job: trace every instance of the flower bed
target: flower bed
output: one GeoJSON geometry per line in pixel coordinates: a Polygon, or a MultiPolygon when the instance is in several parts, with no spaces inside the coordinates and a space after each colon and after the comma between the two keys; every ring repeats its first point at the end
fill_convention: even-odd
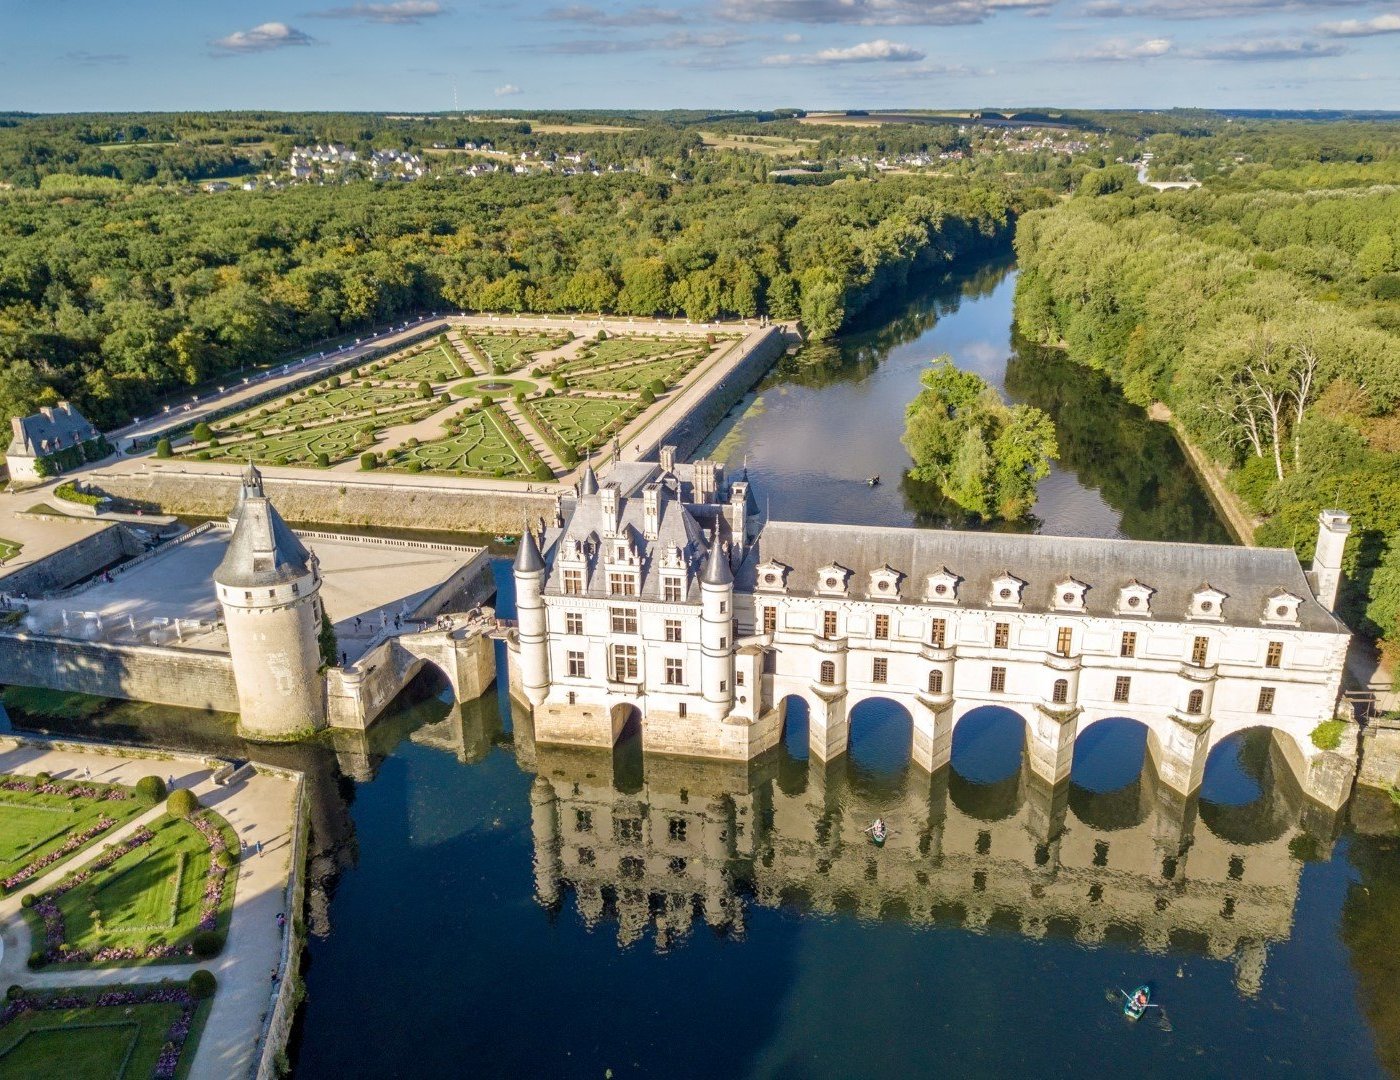
{"type": "Polygon", "coordinates": [[[48,781],[41,783],[34,777],[0,773],[0,792],[19,797],[0,799],[0,870],[0,889],[7,892],[58,866],[104,833],[142,811],[129,788],[88,781],[48,781]],[[35,825],[38,815],[66,817],[68,821],[56,827],[35,825]]]}

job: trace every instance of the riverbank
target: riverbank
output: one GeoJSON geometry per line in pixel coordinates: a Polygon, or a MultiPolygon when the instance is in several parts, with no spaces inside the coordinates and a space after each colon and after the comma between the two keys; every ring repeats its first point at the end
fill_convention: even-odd
{"type": "Polygon", "coordinates": [[[1255,546],[1254,533],[1259,524],[1259,519],[1250,514],[1241,499],[1229,486],[1226,480],[1227,473],[1194,444],[1168,406],[1161,402],[1154,402],[1146,411],[1150,419],[1167,424],[1173,432],[1177,441],[1234,537],[1242,546],[1255,546]]]}

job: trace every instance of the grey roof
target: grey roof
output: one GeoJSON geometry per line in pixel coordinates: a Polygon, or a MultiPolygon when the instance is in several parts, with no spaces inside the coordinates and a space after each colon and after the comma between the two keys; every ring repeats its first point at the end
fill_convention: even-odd
{"type": "Polygon", "coordinates": [[[527,526],[523,532],[514,564],[514,569],[519,572],[537,572],[544,569],[544,564],[539,548],[532,530],[527,526]]]}
{"type": "Polygon", "coordinates": [[[1227,595],[1221,611],[1226,625],[1259,626],[1269,597],[1285,591],[1303,599],[1298,611],[1300,629],[1345,634],[1347,629],[1315,599],[1293,550],[907,528],[770,522],[765,525],[738,571],[739,588],[753,590],[758,565],[771,561],[788,566],[787,592],[801,595],[815,593],[817,570],[834,563],[852,571],[848,596],[867,597],[871,571],[888,566],[902,575],[899,591],[905,599],[923,599],[927,577],[946,568],[958,577],[957,607],[988,608],[993,581],[1007,572],[1024,581],[1021,610],[1052,611],[1055,586],[1072,578],[1087,585],[1085,612],[1102,617],[1115,616],[1120,590],[1135,580],[1154,590],[1149,602],[1152,619],[1184,620],[1194,593],[1206,583],[1227,595]]]}
{"type": "MultiPolygon", "coordinates": [[[[259,493],[246,495],[238,509],[238,519],[224,557],[214,575],[217,583],[234,588],[267,587],[295,580],[308,575],[311,556],[300,540],[286,524],[268,499],[259,493]]],[[[260,481],[257,490],[261,492],[260,481]]]]}
{"type": "Polygon", "coordinates": [[[716,538],[712,541],[701,579],[704,584],[719,586],[728,586],[734,583],[734,577],[729,563],[729,559],[723,549],[723,544],[716,538]]]}
{"type": "Polygon", "coordinates": [[[66,401],[55,406],[44,407],[37,413],[21,418],[12,418],[12,439],[7,452],[17,456],[43,456],[64,448],[74,446],[98,437],[98,432],[80,412],[66,401]]]}
{"type": "Polygon", "coordinates": [[[595,495],[598,491],[598,480],[590,461],[585,464],[585,469],[579,484],[579,496],[595,495]]]}

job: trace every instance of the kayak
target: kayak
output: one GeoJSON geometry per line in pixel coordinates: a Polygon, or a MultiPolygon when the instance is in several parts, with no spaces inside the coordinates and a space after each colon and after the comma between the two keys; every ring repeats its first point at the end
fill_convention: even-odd
{"type": "Polygon", "coordinates": [[[1139,1020],[1150,1005],[1151,990],[1148,986],[1144,985],[1137,988],[1125,1001],[1123,1007],[1123,1014],[1133,1021],[1139,1020]],[[1139,994],[1148,999],[1142,1004],[1138,1004],[1139,994]]]}
{"type": "Polygon", "coordinates": [[[498,543],[509,545],[517,543],[518,538],[514,536],[502,535],[494,535],[494,540],[498,543]]]}

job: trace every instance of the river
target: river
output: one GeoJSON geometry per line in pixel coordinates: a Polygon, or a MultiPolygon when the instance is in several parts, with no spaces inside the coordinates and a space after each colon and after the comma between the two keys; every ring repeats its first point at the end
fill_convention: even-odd
{"type": "MultiPolygon", "coordinates": [[[[631,742],[610,753],[538,748],[502,692],[459,707],[421,679],[367,737],[276,749],[235,746],[224,721],[151,706],[111,705],[65,727],[117,737],[253,754],[306,769],[312,780],[314,853],[304,1013],[290,1054],[296,1077],[1099,1077],[1110,1071],[1142,1076],[1379,1076],[1398,1060],[1394,943],[1400,924],[1400,862],[1389,800],[1359,800],[1348,823],[1306,807],[1266,737],[1228,740],[1211,758],[1201,796],[1184,804],[1157,788],[1137,725],[1104,721],[1079,741],[1069,788],[1047,793],[1022,766],[1019,719],[960,725],[951,768],[935,779],[908,764],[908,719],[876,708],[853,726],[852,753],[827,767],[808,759],[799,721],[780,750],[749,767],[643,757],[631,742]],[[1148,982],[1163,1007],[1135,1025],[1123,1017],[1117,992],[1148,982]],[[891,823],[889,843],[876,850],[860,831],[878,813],[891,823]]],[[[1224,542],[1227,536],[1167,430],[1124,403],[1093,373],[1011,339],[1012,266],[994,261],[869,313],[849,335],[784,360],[713,437],[712,452],[748,472],[772,516],[931,526],[963,521],[924,486],[903,483],[902,412],[930,358],[942,353],[1056,417],[1062,458],[1041,487],[1030,527],[1049,533],[1224,542]]],[[[508,566],[500,564],[501,611],[513,610],[508,566]]]]}

